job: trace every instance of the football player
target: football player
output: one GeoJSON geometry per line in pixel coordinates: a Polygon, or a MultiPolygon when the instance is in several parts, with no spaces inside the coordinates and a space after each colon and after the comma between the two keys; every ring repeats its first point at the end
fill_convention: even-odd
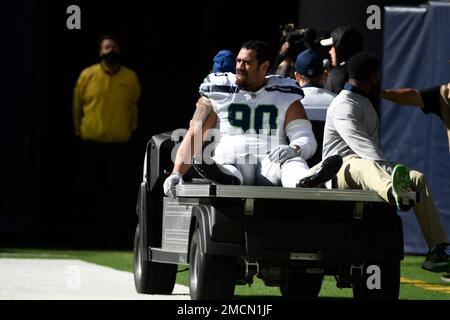
{"type": "Polygon", "coordinates": [[[194,163],[194,167],[204,177],[219,183],[251,185],[281,185],[285,187],[317,187],[334,177],[341,167],[342,159],[337,155],[324,160],[311,171],[306,162],[315,152],[317,145],[310,122],[300,101],[303,97],[303,91],[294,79],[277,76],[267,76],[270,65],[271,48],[266,42],[252,40],[243,44],[236,59],[236,74],[228,73],[210,74],[200,86],[200,95],[190,127],[177,152],[172,173],[164,183],[165,195],[174,196],[174,186],[183,183],[183,176],[192,165],[192,155],[198,154],[201,149],[201,143],[195,143],[196,136],[202,139],[215,127],[219,133],[216,139],[212,164],[194,163]]]}

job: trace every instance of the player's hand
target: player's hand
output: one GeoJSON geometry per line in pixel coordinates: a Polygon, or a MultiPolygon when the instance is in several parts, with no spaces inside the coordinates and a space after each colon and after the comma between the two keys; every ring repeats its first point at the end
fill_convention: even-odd
{"type": "Polygon", "coordinates": [[[184,181],[181,174],[177,172],[173,172],[170,176],[165,179],[163,186],[165,195],[170,197],[173,198],[175,197],[175,187],[176,185],[180,185],[184,183],[184,181]]]}
{"type": "Polygon", "coordinates": [[[269,159],[271,162],[283,164],[286,160],[299,156],[299,154],[298,149],[295,149],[295,148],[288,145],[280,145],[275,148],[269,153],[269,159]]]}

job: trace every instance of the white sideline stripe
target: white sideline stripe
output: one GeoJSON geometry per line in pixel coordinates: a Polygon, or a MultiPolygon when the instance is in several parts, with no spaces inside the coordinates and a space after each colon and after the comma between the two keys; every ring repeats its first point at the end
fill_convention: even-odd
{"type": "Polygon", "coordinates": [[[121,271],[79,260],[43,259],[0,259],[0,300],[128,300],[190,300],[188,287],[176,284],[172,295],[143,295],[135,292],[133,274],[129,272],[121,271]]]}

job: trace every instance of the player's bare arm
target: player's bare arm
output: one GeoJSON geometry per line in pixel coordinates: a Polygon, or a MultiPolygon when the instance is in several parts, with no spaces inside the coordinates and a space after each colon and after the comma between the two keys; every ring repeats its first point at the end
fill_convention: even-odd
{"type": "Polygon", "coordinates": [[[191,121],[191,125],[192,127],[192,122],[196,122],[201,124],[203,127],[203,125],[206,121],[213,110],[211,101],[207,98],[202,96],[198,100],[196,104],[196,109],[194,113],[193,117],[191,121]]]}
{"type": "Polygon", "coordinates": [[[286,113],[285,118],[285,126],[287,126],[290,121],[297,119],[304,119],[308,120],[306,113],[302,104],[299,100],[297,100],[290,105],[286,113]]]}
{"type": "Polygon", "coordinates": [[[217,115],[212,109],[212,105],[209,99],[205,97],[200,97],[196,105],[196,110],[191,121],[190,127],[185,136],[177,152],[174,165],[173,172],[177,172],[183,175],[191,168],[192,157],[200,151],[203,141],[203,136],[206,131],[215,127],[217,119],[217,115]]]}

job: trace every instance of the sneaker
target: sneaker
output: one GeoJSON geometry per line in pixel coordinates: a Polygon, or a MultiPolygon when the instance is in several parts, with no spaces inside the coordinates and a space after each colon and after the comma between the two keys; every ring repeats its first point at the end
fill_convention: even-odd
{"type": "Polygon", "coordinates": [[[450,273],[445,273],[447,274],[442,275],[441,279],[442,281],[450,283],[450,273]]]}
{"type": "Polygon", "coordinates": [[[447,243],[443,243],[436,246],[430,249],[427,255],[426,259],[422,265],[422,269],[429,271],[438,273],[443,272],[450,272],[450,258],[445,252],[448,245],[447,243]]]}
{"type": "Polygon", "coordinates": [[[329,157],[322,161],[322,162],[316,171],[311,176],[305,177],[299,180],[299,181],[296,185],[297,188],[315,188],[320,187],[324,184],[329,180],[335,177],[339,171],[342,165],[342,157],[338,155],[334,155],[329,157]]]}
{"type": "Polygon", "coordinates": [[[214,161],[212,164],[207,164],[198,157],[197,156],[193,158],[193,162],[192,164],[194,168],[200,176],[217,184],[232,185],[239,185],[241,184],[240,180],[236,177],[232,175],[227,174],[220,170],[220,169],[214,161]]]}
{"type": "Polygon", "coordinates": [[[395,199],[396,205],[398,209],[402,211],[406,211],[410,210],[411,206],[412,206],[409,200],[408,192],[410,189],[412,183],[410,178],[409,171],[407,167],[401,164],[397,164],[394,168],[391,175],[392,185],[392,194],[395,199]]]}

